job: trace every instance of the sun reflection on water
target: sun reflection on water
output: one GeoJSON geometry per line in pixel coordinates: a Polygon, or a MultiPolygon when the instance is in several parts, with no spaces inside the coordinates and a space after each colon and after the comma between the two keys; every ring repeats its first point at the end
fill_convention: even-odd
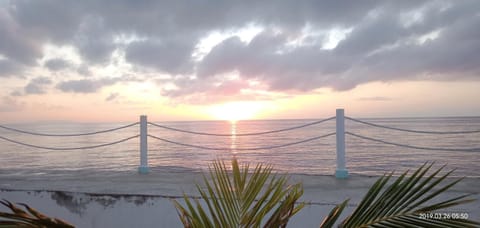
{"type": "Polygon", "coordinates": [[[230,121],[231,130],[230,133],[231,133],[230,140],[231,141],[230,148],[232,153],[235,154],[237,153],[236,147],[237,148],[236,142],[237,126],[237,121],[230,121]]]}

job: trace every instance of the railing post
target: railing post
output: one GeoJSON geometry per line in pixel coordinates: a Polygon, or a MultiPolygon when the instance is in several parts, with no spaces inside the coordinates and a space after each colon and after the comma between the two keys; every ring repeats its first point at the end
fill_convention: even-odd
{"type": "Polygon", "coordinates": [[[147,133],[147,116],[145,115],[141,115],[140,118],[140,165],[138,169],[139,173],[141,174],[145,174],[149,172],[148,163],[148,154],[147,133]]]}
{"type": "Polygon", "coordinates": [[[335,176],[339,179],[344,179],[348,177],[348,170],[346,169],[345,148],[345,138],[344,109],[336,109],[336,142],[337,162],[335,176]]]}

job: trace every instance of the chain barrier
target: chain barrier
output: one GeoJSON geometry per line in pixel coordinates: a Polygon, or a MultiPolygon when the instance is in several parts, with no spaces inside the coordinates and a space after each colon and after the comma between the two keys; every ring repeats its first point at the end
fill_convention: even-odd
{"type": "Polygon", "coordinates": [[[26,131],[0,125],[0,128],[7,130],[16,132],[26,134],[38,136],[42,136],[59,137],[66,137],[83,136],[99,134],[111,132],[123,129],[137,125],[140,122],[135,122],[137,123],[134,123],[119,127],[115,128],[109,129],[93,132],[86,133],[66,134],[51,134],[41,133],[26,131]]]}
{"type": "Polygon", "coordinates": [[[150,122],[147,123],[149,124],[156,127],[174,131],[186,133],[199,135],[214,136],[229,136],[227,137],[236,136],[249,136],[260,135],[269,134],[287,131],[298,129],[318,124],[335,119],[335,117],[332,117],[325,119],[306,124],[293,127],[276,130],[261,132],[250,133],[230,134],[222,134],[210,133],[191,131],[175,128],[157,124],[150,122]]]}
{"type": "Polygon", "coordinates": [[[159,140],[165,142],[182,146],[200,149],[209,150],[221,150],[225,151],[236,150],[240,151],[257,150],[263,150],[279,148],[303,143],[323,138],[337,134],[335,133],[331,133],[329,134],[328,134],[307,139],[290,143],[280,145],[264,147],[243,148],[220,148],[208,147],[177,142],[162,138],[155,136],[149,134],[148,136],[157,140],[159,140]]]}
{"type": "MultiPolygon", "coordinates": [[[[269,134],[293,130],[302,128],[318,124],[335,119],[335,116],[325,119],[293,127],[263,132],[232,134],[221,134],[201,132],[192,131],[175,128],[149,122],[147,123],[156,127],[174,131],[198,135],[217,136],[251,136],[269,134]]],[[[336,133],[332,133],[286,144],[272,146],[245,148],[219,148],[196,145],[173,141],[148,134],[148,137],[161,141],[182,146],[200,149],[211,150],[236,150],[240,151],[253,150],[265,150],[279,148],[303,143],[335,135],[336,133]]],[[[344,133],[359,138],[380,143],[413,149],[461,152],[479,152],[480,148],[467,148],[463,149],[457,148],[440,148],[416,146],[391,142],[360,135],[348,131],[344,133]]],[[[92,135],[111,132],[123,129],[137,125],[140,122],[136,122],[125,126],[93,132],[72,134],[50,134],[33,132],[22,130],[0,125],[0,128],[11,131],[38,136],[64,137],[83,136],[92,135]]],[[[120,143],[139,137],[139,135],[137,135],[113,142],[91,146],[79,147],[67,147],[63,148],[39,146],[25,143],[1,136],[0,139],[21,145],[39,149],[58,150],[74,150],[91,149],[113,145],[120,143]]],[[[347,119],[359,123],[375,127],[387,129],[414,133],[433,134],[465,134],[480,133],[480,130],[468,131],[452,131],[448,132],[428,131],[405,129],[381,125],[360,120],[349,117],[344,117],[347,119]]]]}
{"type": "Polygon", "coordinates": [[[390,142],[365,136],[360,135],[346,131],[345,134],[346,134],[359,138],[366,140],[372,141],[385,144],[397,146],[407,148],[424,150],[439,151],[460,152],[480,152],[480,148],[467,148],[463,149],[455,148],[437,148],[427,147],[415,146],[390,142]]]}
{"type": "MultiPolygon", "coordinates": [[[[276,130],[252,133],[230,134],[219,134],[200,132],[191,131],[174,128],[161,125],[150,122],[147,124],[157,127],[180,132],[200,135],[215,136],[249,136],[269,134],[293,130],[302,128],[318,124],[335,119],[335,117],[325,119],[293,127],[276,130]]],[[[52,134],[32,132],[13,128],[0,125],[0,128],[20,133],[38,136],[64,137],[83,136],[92,135],[116,131],[139,124],[139,122],[115,128],[95,132],[71,134],[52,134]]],[[[127,141],[134,138],[139,137],[139,135],[130,137],[117,141],[93,146],[79,147],[69,147],[63,148],[39,146],[25,143],[1,136],[0,139],[21,145],[39,149],[58,150],[73,150],[90,149],[108,146],[127,141]]],[[[249,148],[235,148],[235,150],[260,150],[280,148],[307,142],[334,135],[335,133],[328,134],[303,140],[295,142],[273,146],[249,148]]],[[[214,148],[183,143],[157,137],[152,135],[147,135],[150,137],[162,141],[178,145],[200,149],[215,150],[230,150],[230,148],[214,148]]]]}
{"type": "Polygon", "coordinates": [[[139,135],[135,135],[124,139],[108,143],[91,146],[79,147],[67,147],[63,148],[51,147],[39,146],[25,143],[14,140],[1,136],[0,135],[0,139],[11,142],[17,144],[25,146],[39,149],[54,150],[58,151],[65,150],[75,150],[92,149],[97,148],[114,145],[120,143],[139,137],[139,135]]]}
{"type": "Polygon", "coordinates": [[[376,124],[364,121],[363,121],[349,117],[345,117],[345,119],[346,119],[359,123],[375,127],[393,130],[407,132],[413,133],[432,134],[467,134],[480,133],[480,130],[466,131],[455,131],[445,132],[431,131],[427,131],[415,130],[405,129],[387,126],[376,124]]]}

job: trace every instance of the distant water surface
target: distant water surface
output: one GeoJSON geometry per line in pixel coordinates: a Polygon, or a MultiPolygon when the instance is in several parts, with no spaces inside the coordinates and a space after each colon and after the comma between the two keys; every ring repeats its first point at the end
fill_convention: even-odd
{"type": "MultiPolygon", "coordinates": [[[[317,120],[259,120],[231,122],[223,121],[155,122],[159,124],[190,131],[226,134],[236,134],[236,136],[219,137],[187,134],[149,126],[149,134],[173,141],[200,146],[229,149],[216,151],[185,147],[149,138],[149,164],[153,171],[176,170],[203,170],[207,168],[208,163],[215,159],[229,159],[234,155],[242,162],[256,163],[260,162],[273,164],[275,169],[283,172],[309,174],[332,174],[335,170],[335,135],[296,145],[281,148],[239,152],[238,148],[265,147],[284,144],[335,132],[335,120],[286,132],[255,136],[239,136],[237,134],[268,131],[292,127],[316,121],[317,120]]],[[[37,149],[11,143],[0,139],[0,173],[39,174],[63,171],[135,171],[139,163],[139,140],[135,139],[112,146],[88,150],[56,151],[37,149]]],[[[451,152],[410,149],[363,140],[346,135],[347,166],[350,173],[369,175],[379,175],[392,170],[403,171],[407,169],[417,167],[427,161],[434,161],[438,164],[446,164],[449,169],[456,168],[456,176],[480,177],[480,152],[451,152]]],[[[480,148],[480,133],[468,134],[437,135],[409,133],[377,128],[346,120],[346,130],[358,134],[386,141],[423,147],[448,148],[480,148]]],[[[139,134],[139,125],[117,131],[90,136],[68,137],[50,137],[32,136],[0,129],[0,136],[31,144],[50,147],[79,147],[111,142],[139,134]]],[[[480,117],[456,117],[454,118],[408,118],[362,119],[377,124],[401,128],[430,131],[468,131],[480,129],[480,117]]],[[[18,124],[6,126],[29,131],[58,134],[89,132],[118,127],[128,123],[40,123],[36,124],[18,124]]]]}

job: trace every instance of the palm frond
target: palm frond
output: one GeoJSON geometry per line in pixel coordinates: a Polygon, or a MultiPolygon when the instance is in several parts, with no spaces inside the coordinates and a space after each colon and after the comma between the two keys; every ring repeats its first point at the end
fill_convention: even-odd
{"type": "Polygon", "coordinates": [[[324,228],[328,228],[333,227],[335,223],[338,219],[340,215],[346,207],[349,200],[345,200],[344,202],[338,205],[334,208],[331,211],[327,217],[325,217],[320,226],[320,227],[324,228]]]}
{"type": "Polygon", "coordinates": [[[62,220],[56,218],[52,218],[45,215],[32,208],[26,204],[18,204],[25,207],[26,211],[16,206],[12,203],[4,199],[5,200],[0,201],[1,204],[10,209],[11,213],[5,212],[0,212],[0,227],[42,227],[65,228],[70,228],[74,226],[62,220]]]}
{"type": "Polygon", "coordinates": [[[240,166],[235,157],[232,161],[232,169],[230,174],[225,163],[220,161],[214,162],[209,168],[210,180],[204,175],[205,189],[197,184],[197,189],[205,205],[204,207],[198,199],[193,201],[188,197],[184,195],[184,206],[178,202],[173,200],[181,221],[185,227],[259,227],[263,224],[266,227],[284,227],[292,216],[300,210],[304,205],[296,203],[303,193],[303,188],[298,184],[288,186],[288,181],[286,176],[278,176],[272,173],[273,170],[271,166],[267,165],[258,164],[250,174],[250,165],[240,166]]]}
{"type": "MultiPolygon", "coordinates": [[[[466,198],[470,195],[464,195],[439,202],[431,203],[432,199],[443,193],[452,187],[462,179],[457,180],[443,186],[440,186],[453,171],[448,172],[440,177],[438,175],[445,166],[441,167],[428,176],[426,175],[433,165],[425,163],[410,176],[408,176],[409,170],[398,177],[391,185],[387,185],[390,179],[392,179],[393,172],[387,175],[381,176],[369,190],[352,214],[345,219],[340,225],[340,227],[478,227],[480,223],[467,219],[429,218],[425,216],[434,213],[439,214],[438,210],[452,207],[474,201],[474,199],[466,198]]],[[[333,209],[329,216],[325,219],[328,223],[322,223],[321,227],[331,227],[338,218],[331,215],[343,209],[341,204],[333,209]]]]}

